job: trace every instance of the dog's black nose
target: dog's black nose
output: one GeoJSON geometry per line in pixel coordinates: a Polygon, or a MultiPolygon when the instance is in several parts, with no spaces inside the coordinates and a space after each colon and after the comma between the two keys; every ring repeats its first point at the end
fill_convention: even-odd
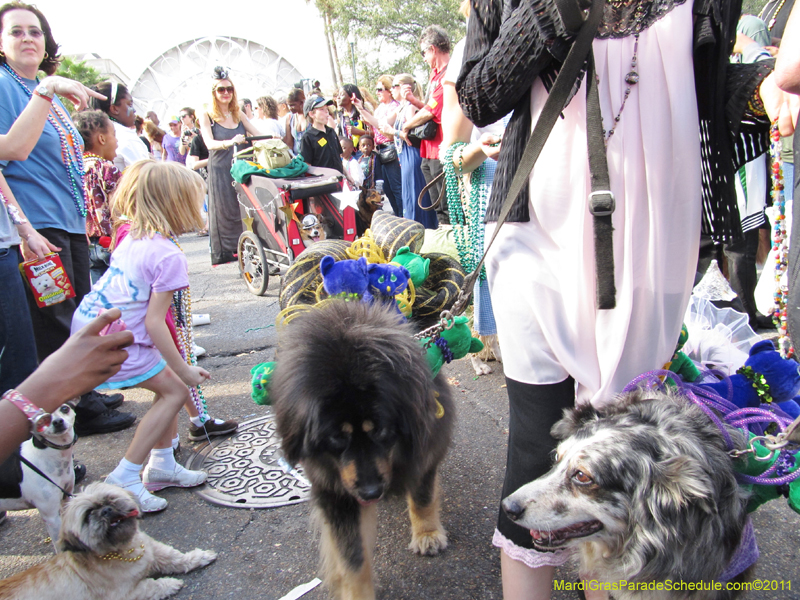
{"type": "Polygon", "coordinates": [[[108,519],[113,516],[116,512],[113,508],[109,506],[106,506],[101,509],[100,514],[101,518],[106,519],[108,519]]]}
{"type": "Polygon", "coordinates": [[[505,498],[501,504],[507,515],[512,521],[515,521],[521,517],[525,509],[524,507],[517,502],[509,498],[505,498]]]}
{"type": "Polygon", "coordinates": [[[67,429],[63,419],[52,419],[51,424],[54,433],[59,433],[67,429]]]}
{"type": "Polygon", "coordinates": [[[379,484],[372,484],[359,487],[358,491],[361,498],[366,501],[376,500],[380,498],[383,494],[384,488],[383,484],[377,483],[379,484]]]}

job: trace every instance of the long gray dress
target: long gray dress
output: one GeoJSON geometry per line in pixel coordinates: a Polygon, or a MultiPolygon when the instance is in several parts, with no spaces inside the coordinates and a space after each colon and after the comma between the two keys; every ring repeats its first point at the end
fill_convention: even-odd
{"type": "MultiPolygon", "coordinates": [[[[222,150],[209,150],[208,176],[209,194],[208,219],[212,266],[238,260],[234,255],[237,251],[238,240],[243,230],[238,199],[232,185],[233,181],[230,171],[234,147],[222,150]]],[[[245,134],[245,128],[241,122],[233,129],[228,129],[211,120],[213,139],[218,141],[229,140],[240,134],[245,134]]]]}

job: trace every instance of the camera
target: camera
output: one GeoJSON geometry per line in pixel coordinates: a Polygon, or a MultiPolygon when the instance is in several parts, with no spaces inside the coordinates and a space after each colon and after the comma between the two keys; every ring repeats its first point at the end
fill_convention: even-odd
{"type": "Polygon", "coordinates": [[[197,127],[189,129],[183,131],[182,136],[183,137],[189,137],[190,133],[192,135],[199,135],[199,131],[197,127]]]}

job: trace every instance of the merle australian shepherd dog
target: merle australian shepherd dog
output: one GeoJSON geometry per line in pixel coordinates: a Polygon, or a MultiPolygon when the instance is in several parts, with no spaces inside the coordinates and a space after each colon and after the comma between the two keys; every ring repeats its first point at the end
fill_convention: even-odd
{"type": "Polygon", "coordinates": [[[371,560],[376,539],[377,512],[375,503],[390,493],[406,495],[412,528],[410,550],[421,555],[436,555],[447,546],[446,534],[440,522],[437,470],[450,444],[455,413],[448,385],[441,374],[434,378],[410,326],[399,323],[397,313],[379,306],[336,300],[297,316],[281,333],[277,367],[270,388],[283,450],[289,463],[301,463],[312,485],[312,496],[322,528],[321,555],[323,578],[335,597],[345,599],[375,599],[371,560]]]}
{"type": "MultiPolygon", "coordinates": [[[[697,407],[677,395],[641,389],[621,396],[617,402],[597,413],[592,407],[565,411],[564,418],[555,424],[550,434],[561,441],[556,450],[556,462],[549,472],[503,499],[503,507],[512,520],[530,530],[535,547],[544,551],[565,547],[576,547],[580,556],[582,572],[610,585],[614,598],[636,600],[719,600],[735,598],[740,592],[709,589],[726,570],[741,541],[746,520],[746,496],[737,483],[723,436],[714,423],[697,407]],[[687,584],[702,582],[705,589],[689,591],[687,584]]],[[[729,431],[737,448],[745,447],[744,436],[733,430],[729,431]]],[[[747,581],[752,567],[733,577],[732,582],[747,581]]]]}

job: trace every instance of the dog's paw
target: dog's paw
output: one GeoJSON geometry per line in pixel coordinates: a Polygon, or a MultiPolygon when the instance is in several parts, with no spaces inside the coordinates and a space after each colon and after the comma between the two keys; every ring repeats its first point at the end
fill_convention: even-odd
{"type": "Polygon", "coordinates": [[[472,366],[477,376],[487,375],[493,372],[492,368],[486,363],[477,356],[472,354],[471,359],[472,366]]]}
{"type": "Polygon", "coordinates": [[[185,558],[187,562],[189,570],[196,569],[207,565],[216,560],[217,556],[218,556],[216,552],[207,550],[196,549],[186,553],[185,558]]]}
{"type": "Polygon", "coordinates": [[[163,577],[158,579],[145,579],[140,582],[129,597],[138,600],[162,600],[177,593],[183,587],[184,582],[178,578],[163,577]]]}
{"type": "Polygon", "coordinates": [[[413,534],[411,543],[409,545],[409,549],[413,552],[425,556],[436,556],[447,547],[447,537],[445,532],[440,529],[413,534]]]}

